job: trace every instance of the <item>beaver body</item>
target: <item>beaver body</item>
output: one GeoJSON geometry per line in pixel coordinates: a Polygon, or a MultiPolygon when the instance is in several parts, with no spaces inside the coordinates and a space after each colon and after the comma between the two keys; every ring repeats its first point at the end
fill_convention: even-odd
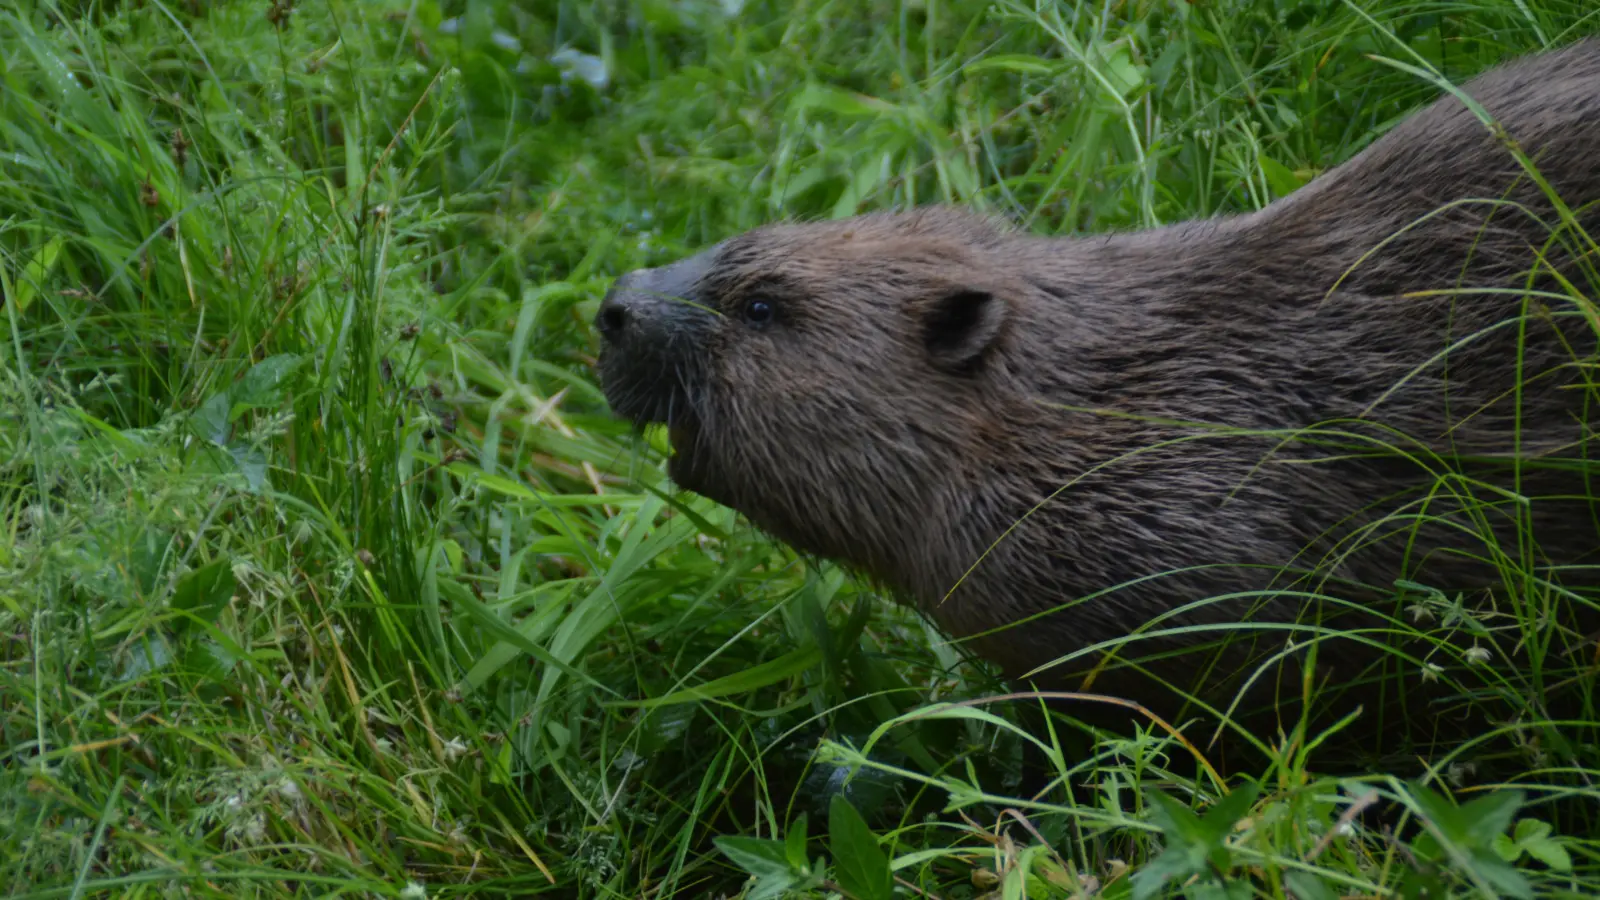
{"type": "MultiPolygon", "coordinates": [[[[1242,684],[1298,696],[1297,670],[1254,669],[1262,659],[1298,660],[1320,634],[1317,677],[1337,688],[1396,681],[1375,667],[1399,665],[1412,685],[1477,641],[1510,649],[1518,635],[1478,638],[1434,656],[1376,652],[1386,635],[1428,620],[1417,594],[1395,605],[1396,580],[1489,600],[1508,614],[1514,601],[1570,607],[1545,581],[1600,561],[1600,520],[1588,499],[1592,362],[1596,341],[1593,301],[1600,214],[1600,42],[1593,39],[1494,69],[1463,88],[1505,129],[1571,213],[1566,219],[1497,133],[1450,95],[1417,113],[1347,162],[1258,212],[1128,233],[1061,239],[1012,233],[989,219],[942,206],[828,222],[772,224],[732,238],[687,260],[619,278],[598,312],[603,388],[615,411],[641,424],[666,423],[675,447],[668,469],[679,485],[735,508],[780,540],[868,575],[1019,680],[1069,689],[1114,649],[1092,688],[1174,716],[1204,669],[1208,703],[1226,707],[1242,684]]],[[[1552,614],[1505,621],[1535,621],[1570,638],[1573,622],[1552,614]]],[[[1267,695],[1246,695],[1270,714],[1282,711],[1267,695]]]]}

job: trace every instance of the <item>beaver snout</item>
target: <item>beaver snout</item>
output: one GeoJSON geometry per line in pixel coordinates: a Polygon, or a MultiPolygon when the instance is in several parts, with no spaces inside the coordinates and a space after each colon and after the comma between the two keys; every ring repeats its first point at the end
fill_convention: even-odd
{"type": "Polygon", "coordinates": [[[616,279],[600,306],[594,323],[602,338],[611,346],[628,352],[649,351],[693,337],[711,325],[713,317],[709,310],[696,300],[698,283],[708,267],[707,254],[701,254],[664,267],[634,270],[616,279]]]}
{"type": "Polygon", "coordinates": [[[616,279],[597,310],[594,325],[603,340],[599,363],[603,391],[614,411],[641,424],[656,422],[676,423],[693,414],[690,401],[691,387],[699,384],[705,340],[717,324],[717,315],[696,297],[708,263],[700,256],[666,266],[632,271],[616,279]]]}
{"type": "Polygon", "coordinates": [[[617,278],[603,300],[596,316],[595,325],[600,334],[609,344],[620,345],[649,336],[640,331],[648,332],[660,317],[660,311],[652,308],[660,305],[659,299],[654,296],[653,284],[657,272],[650,269],[639,269],[617,278]]]}

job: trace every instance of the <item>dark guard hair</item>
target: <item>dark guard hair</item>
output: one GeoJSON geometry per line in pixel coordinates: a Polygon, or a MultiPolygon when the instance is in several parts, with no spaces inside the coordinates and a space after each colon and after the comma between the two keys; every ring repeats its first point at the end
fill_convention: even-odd
{"type": "MultiPolygon", "coordinates": [[[[1136,700],[1169,719],[1195,712],[1169,684],[1194,689],[1264,737],[1293,721],[1306,647],[1318,644],[1318,701],[1334,716],[1366,703],[1364,736],[1388,734],[1384,702],[1415,703],[1492,647],[1496,664],[1531,641],[1575,648],[1585,604],[1552,584],[1595,585],[1600,533],[1590,480],[1596,308],[1570,295],[1594,288],[1600,193],[1600,42],[1592,40],[1494,69],[1464,89],[1508,132],[1588,233],[1575,231],[1497,134],[1454,97],[1442,97],[1346,163],[1259,212],[1123,234],[1061,240],[1013,233],[978,215],[944,207],[756,229],[673,265],[620,277],[598,312],[603,387],[617,414],[671,429],[671,474],[682,486],[735,508],[773,536],[874,578],[1015,679],[1073,689],[1098,664],[1093,690],[1136,700]],[[1456,596],[1498,611],[1487,634],[1445,639],[1443,607],[1456,596]],[[1380,648],[1403,631],[1416,638],[1398,653],[1380,648]],[[1397,598],[1397,578],[1428,587],[1397,598]],[[1277,656],[1288,668],[1252,668],[1277,656]]],[[[1448,712],[1415,705],[1399,713],[1434,731],[1451,727],[1448,712]]],[[[1125,725],[1129,710],[1081,703],[1074,713],[1105,709],[1125,725]]]]}

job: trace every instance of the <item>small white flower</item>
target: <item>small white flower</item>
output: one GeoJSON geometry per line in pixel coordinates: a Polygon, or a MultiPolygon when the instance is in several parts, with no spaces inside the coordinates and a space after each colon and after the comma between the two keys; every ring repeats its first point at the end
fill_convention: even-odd
{"type": "Polygon", "coordinates": [[[1474,646],[1466,650],[1464,654],[1466,661],[1470,664],[1476,665],[1485,663],[1490,659],[1492,654],[1489,649],[1475,644],[1474,646]]]}
{"type": "Polygon", "coordinates": [[[467,744],[458,737],[452,737],[443,747],[444,753],[448,761],[453,762],[468,752],[469,748],[467,744]]]}
{"type": "Polygon", "coordinates": [[[1411,616],[1415,624],[1420,624],[1426,621],[1430,621],[1434,619],[1434,614],[1427,606],[1421,603],[1415,603],[1407,607],[1407,611],[1411,616]]]}
{"type": "Polygon", "coordinates": [[[277,792],[285,799],[292,803],[298,803],[302,798],[302,794],[297,784],[288,776],[284,776],[278,783],[276,787],[277,792]]]}
{"type": "Polygon", "coordinates": [[[1441,666],[1433,663],[1424,663],[1422,670],[1422,678],[1424,682],[1437,681],[1440,674],[1443,670],[1441,666]]]}
{"type": "Polygon", "coordinates": [[[614,767],[623,772],[628,772],[644,763],[645,759],[641,757],[630,749],[624,747],[613,762],[614,767]]]}
{"type": "Polygon", "coordinates": [[[426,896],[426,890],[424,886],[417,882],[409,882],[399,895],[404,900],[425,900],[426,896]]]}
{"type": "Polygon", "coordinates": [[[394,749],[393,741],[386,737],[376,739],[375,743],[378,749],[384,753],[392,753],[394,749]]]}

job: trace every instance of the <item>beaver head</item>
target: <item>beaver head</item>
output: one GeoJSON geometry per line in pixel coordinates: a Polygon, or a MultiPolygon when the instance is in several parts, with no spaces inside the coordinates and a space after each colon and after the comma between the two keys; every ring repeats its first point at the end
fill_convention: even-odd
{"type": "Polygon", "coordinates": [[[994,253],[1013,239],[988,219],[945,207],[900,214],[875,214],[844,221],[771,225],[740,235],[675,264],[632,272],[616,280],[595,318],[604,342],[599,373],[612,408],[639,425],[666,424],[675,450],[668,469],[679,485],[744,512],[756,525],[803,551],[852,563],[868,574],[900,585],[930,573],[904,572],[905,560],[938,557],[937,546],[982,496],[972,489],[995,444],[997,417],[1009,409],[1007,365],[998,350],[1024,322],[1026,287],[994,253]]]}

